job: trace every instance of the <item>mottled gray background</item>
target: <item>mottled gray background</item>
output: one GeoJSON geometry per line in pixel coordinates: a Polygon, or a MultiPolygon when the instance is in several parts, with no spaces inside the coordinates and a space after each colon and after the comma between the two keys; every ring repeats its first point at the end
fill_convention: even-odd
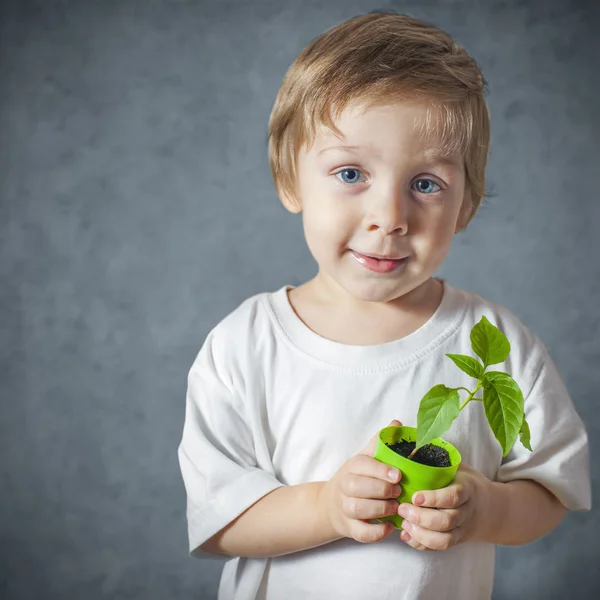
{"type": "MultiPolygon", "coordinates": [[[[310,279],[316,268],[304,243],[300,218],[287,214],[278,202],[267,166],[266,123],[280,81],[297,52],[316,35],[351,16],[376,9],[393,8],[435,22],[453,34],[479,61],[489,80],[494,139],[489,174],[492,195],[466,233],[459,236],[441,273],[451,282],[509,307],[546,342],[589,430],[593,460],[599,460],[600,318],[599,164],[599,2],[423,0],[388,2],[127,0],[119,1],[13,0],[0,4],[0,50],[0,597],[4,600],[57,599],[215,599],[222,563],[188,558],[183,489],[175,454],[182,430],[186,374],[209,329],[249,295],[310,279]]],[[[598,513],[573,513],[548,537],[524,547],[499,549],[495,599],[600,598],[598,513]]],[[[592,465],[594,495],[598,498],[600,467],[592,465]]]]}

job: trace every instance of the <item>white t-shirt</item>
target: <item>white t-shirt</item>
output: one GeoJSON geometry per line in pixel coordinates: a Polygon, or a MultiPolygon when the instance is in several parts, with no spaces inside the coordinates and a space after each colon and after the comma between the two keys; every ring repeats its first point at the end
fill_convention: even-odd
{"type": "MultiPolygon", "coordinates": [[[[298,318],[289,302],[286,285],[275,292],[259,294],[245,301],[210,332],[189,373],[185,423],[178,456],[188,498],[187,509],[190,553],[201,558],[215,557],[198,547],[269,492],[281,486],[329,480],[346,460],[357,454],[377,431],[394,419],[415,427],[420,398],[436,383],[465,388],[474,383],[446,357],[446,353],[472,354],[469,331],[484,315],[507,335],[512,349],[507,361],[492,368],[510,373],[520,385],[525,397],[525,412],[531,431],[532,454],[518,442],[505,458],[488,425],[481,403],[468,404],[443,437],[459,448],[464,461],[495,482],[530,478],[549,488],[569,510],[590,510],[591,500],[587,433],[543,344],[506,309],[444,283],[444,295],[438,310],[424,326],[405,338],[381,345],[359,346],[340,344],[317,335],[298,318]]],[[[440,552],[421,552],[401,542],[398,530],[379,543],[361,544],[350,538],[277,558],[233,558],[224,563],[218,600],[363,600],[370,598],[401,600],[484,600],[491,597],[494,572],[494,544],[468,542],[440,552]]]]}

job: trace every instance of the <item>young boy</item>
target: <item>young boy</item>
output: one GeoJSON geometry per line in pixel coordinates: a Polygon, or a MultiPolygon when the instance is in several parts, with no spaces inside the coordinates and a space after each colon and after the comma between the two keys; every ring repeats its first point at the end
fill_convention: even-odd
{"type": "Polygon", "coordinates": [[[268,127],[271,169],[281,201],[293,213],[302,213],[307,243],[319,267],[313,280],[249,298],[210,332],[189,373],[185,423],[178,456],[187,492],[190,552],[197,557],[226,556],[219,594],[221,600],[391,599],[484,600],[492,595],[495,544],[520,545],[543,536],[559,524],[567,511],[591,508],[587,434],[543,344],[506,309],[431,277],[444,260],[454,235],[472,219],[482,201],[489,140],[489,120],[482,76],[474,61],[441,30],[406,16],[388,13],[359,16],[323,34],[304,49],[288,71],[277,97],[268,127]],[[511,373],[523,390],[533,453],[518,442],[504,459],[479,403],[465,409],[444,437],[459,448],[464,460],[453,483],[443,490],[416,493],[411,504],[398,504],[402,475],[373,458],[376,433],[391,422],[415,425],[420,398],[434,385],[464,386],[464,376],[444,354],[471,354],[470,329],[484,315],[505,333],[513,346],[509,359],[496,369],[511,373]],[[403,533],[375,519],[398,512],[405,517],[403,533]]]}

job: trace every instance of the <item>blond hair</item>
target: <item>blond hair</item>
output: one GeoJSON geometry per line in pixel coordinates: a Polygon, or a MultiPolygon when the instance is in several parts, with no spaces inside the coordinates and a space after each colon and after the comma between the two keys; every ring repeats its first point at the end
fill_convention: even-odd
{"type": "Polygon", "coordinates": [[[327,31],[307,45],[288,69],[275,100],[269,121],[268,144],[270,167],[278,194],[296,204],[296,162],[299,149],[313,144],[318,126],[324,125],[341,135],[334,122],[352,100],[369,106],[397,101],[419,101],[428,104],[428,117],[423,125],[423,135],[433,137],[443,152],[460,155],[464,161],[465,175],[465,197],[460,221],[463,227],[473,218],[485,195],[485,172],[489,148],[490,128],[488,109],[484,98],[486,83],[475,61],[445,32],[434,26],[408,16],[389,12],[378,12],[355,17],[327,31]]]}

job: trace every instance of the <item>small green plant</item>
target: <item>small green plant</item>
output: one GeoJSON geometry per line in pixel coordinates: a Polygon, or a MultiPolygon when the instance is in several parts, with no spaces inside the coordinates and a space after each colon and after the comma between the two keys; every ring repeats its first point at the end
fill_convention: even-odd
{"type": "Polygon", "coordinates": [[[508,374],[498,371],[487,371],[489,366],[504,362],[510,353],[510,343],[504,334],[488,321],[487,317],[483,317],[471,330],[470,338],[473,351],[480,358],[481,362],[474,357],[456,354],[447,354],[457,367],[478,381],[473,391],[463,387],[449,388],[444,385],[436,385],[422,398],[417,417],[417,440],[415,448],[408,457],[410,459],[419,448],[442,436],[450,427],[460,412],[469,402],[476,401],[482,402],[486,417],[492,431],[502,448],[502,455],[506,456],[512,448],[518,436],[523,445],[531,452],[529,427],[524,415],[524,400],[522,392],[516,381],[508,374]],[[459,390],[468,394],[465,401],[461,404],[459,390]],[[474,397],[481,388],[483,397],[474,397]]]}

